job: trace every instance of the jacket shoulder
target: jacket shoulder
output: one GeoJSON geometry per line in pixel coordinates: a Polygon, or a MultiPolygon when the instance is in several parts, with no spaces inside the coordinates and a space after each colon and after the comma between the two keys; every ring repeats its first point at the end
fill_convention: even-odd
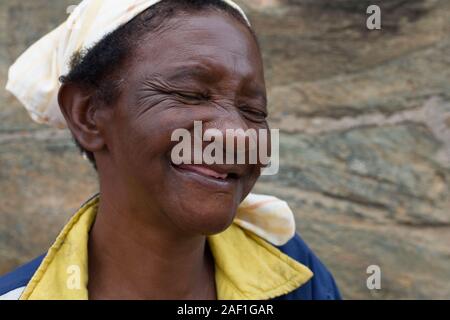
{"type": "Polygon", "coordinates": [[[2,276],[0,276],[0,297],[6,295],[10,292],[26,286],[30,280],[41,263],[45,255],[41,255],[33,260],[2,276]]]}
{"type": "Polygon", "coordinates": [[[276,298],[282,300],[330,300],[341,299],[340,292],[332,275],[326,267],[308,246],[300,236],[297,234],[283,246],[276,247],[292,258],[306,266],[314,273],[313,277],[305,284],[293,291],[283,296],[276,298]]]}

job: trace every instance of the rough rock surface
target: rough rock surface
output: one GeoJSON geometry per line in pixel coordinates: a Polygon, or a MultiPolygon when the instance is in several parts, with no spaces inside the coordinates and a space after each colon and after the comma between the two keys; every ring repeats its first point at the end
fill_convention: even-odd
{"type": "MultiPolygon", "coordinates": [[[[296,213],[299,232],[333,272],[345,298],[450,298],[450,2],[446,0],[332,0],[252,0],[242,1],[258,34],[265,59],[272,127],[281,129],[281,169],[279,175],[261,178],[255,191],[274,194],[287,200],[296,213]],[[366,9],[369,4],[379,4],[382,11],[382,30],[370,31],[365,28],[366,9]],[[370,291],[366,286],[366,267],[373,264],[381,266],[383,289],[370,291]]],[[[95,173],[79,155],[68,133],[33,124],[17,101],[3,90],[0,98],[0,274],[44,251],[73,211],[97,189],[95,173]]],[[[4,88],[8,65],[30,44],[63,20],[67,6],[78,1],[27,0],[19,1],[5,0],[0,3],[0,85],[4,88]]]]}

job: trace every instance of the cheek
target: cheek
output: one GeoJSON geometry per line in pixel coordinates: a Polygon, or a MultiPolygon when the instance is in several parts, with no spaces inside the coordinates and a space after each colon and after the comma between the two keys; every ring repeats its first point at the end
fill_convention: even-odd
{"type": "Polygon", "coordinates": [[[108,142],[108,148],[112,159],[120,170],[130,172],[136,174],[136,171],[141,171],[152,167],[152,162],[159,156],[163,154],[166,147],[167,137],[171,138],[164,130],[164,126],[158,126],[158,119],[144,116],[137,118],[129,116],[127,117],[121,117],[113,122],[111,136],[108,142]]]}
{"type": "Polygon", "coordinates": [[[251,189],[259,178],[260,176],[261,166],[257,165],[253,165],[249,167],[249,173],[246,184],[245,188],[249,188],[251,189]]]}
{"type": "Polygon", "coordinates": [[[194,118],[192,110],[185,108],[171,107],[160,105],[142,112],[137,112],[126,114],[119,114],[114,121],[114,131],[111,132],[110,147],[113,158],[120,162],[120,166],[130,167],[134,171],[138,170],[152,171],[159,170],[161,161],[169,161],[172,148],[179,142],[171,140],[172,133],[179,128],[183,128],[190,130],[193,126],[194,118]]]}

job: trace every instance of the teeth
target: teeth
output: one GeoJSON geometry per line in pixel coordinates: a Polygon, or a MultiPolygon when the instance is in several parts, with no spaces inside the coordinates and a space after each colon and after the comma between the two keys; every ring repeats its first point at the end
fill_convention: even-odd
{"type": "Polygon", "coordinates": [[[203,166],[195,165],[180,165],[179,168],[196,172],[201,173],[201,174],[216,178],[217,179],[221,179],[223,180],[227,178],[229,174],[225,173],[219,173],[209,168],[203,166]]]}

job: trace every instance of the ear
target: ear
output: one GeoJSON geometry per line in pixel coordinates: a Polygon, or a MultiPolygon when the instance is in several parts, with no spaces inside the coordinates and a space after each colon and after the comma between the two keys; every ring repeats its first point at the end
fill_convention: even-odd
{"type": "Polygon", "coordinates": [[[101,150],[105,145],[105,140],[99,127],[96,121],[96,107],[93,103],[92,94],[74,84],[68,83],[62,85],[58,93],[58,101],[60,108],[70,130],[74,137],[83,148],[89,151],[93,152],[101,150]]]}

